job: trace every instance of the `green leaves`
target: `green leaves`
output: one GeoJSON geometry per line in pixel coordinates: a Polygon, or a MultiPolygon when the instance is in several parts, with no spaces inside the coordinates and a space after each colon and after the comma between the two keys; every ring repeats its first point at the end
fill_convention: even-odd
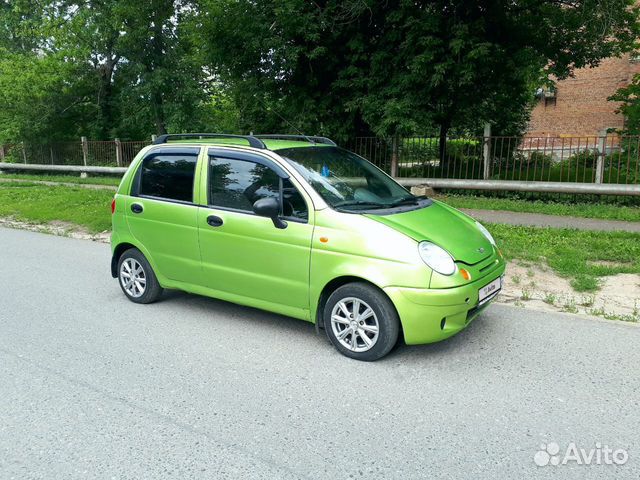
{"type": "MultiPolygon", "coordinates": [[[[493,123],[495,134],[515,134],[523,129],[534,90],[550,73],[562,79],[577,67],[596,64],[603,58],[630,50],[640,33],[634,0],[517,0],[447,1],[299,0],[44,0],[0,1],[0,107],[0,138],[13,140],[64,139],[79,137],[137,139],[165,131],[210,130],[310,132],[329,135],[343,141],[356,135],[421,134],[439,128],[443,135],[450,129],[477,132],[486,121],[493,123]]],[[[631,117],[637,91],[621,92],[631,117]]]]}
{"type": "Polygon", "coordinates": [[[637,14],[630,0],[578,0],[574,2],[541,1],[537,0],[464,2],[454,1],[413,2],[331,1],[316,3],[298,0],[253,2],[249,1],[202,0],[199,4],[203,11],[224,11],[224,15],[208,15],[203,22],[207,50],[206,61],[218,70],[224,83],[232,86],[242,111],[244,129],[256,129],[262,121],[289,131],[289,126],[275,115],[253,108],[249,99],[258,96],[277,104],[281,115],[304,131],[325,133],[341,138],[372,133],[383,135],[405,132],[420,133],[440,125],[475,130],[486,121],[494,123],[496,133],[512,134],[523,128],[535,87],[549,74],[565,77],[575,67],[596,64],[601,58],[628,50],[638,33],[637,14]]]}
{"type": "MultiPolygon", "coordinates": [[[[626,122],[626,134],[636,135],[640,133],[640,75],[636,75],[628,86],[621,88],[613,95],[608,100],[622,102],[618,110],[625,116],[626,122]]],[[[636,151],[638,146],[630,145],[628,147],[635,148],[636,151]]]]}

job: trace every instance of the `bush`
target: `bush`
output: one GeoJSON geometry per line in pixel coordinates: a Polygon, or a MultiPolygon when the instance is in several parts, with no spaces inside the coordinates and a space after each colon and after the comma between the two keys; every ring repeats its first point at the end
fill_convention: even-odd
{"type": "Polygon", "coordinates": [[[566,165],[571,165],[573,169],[574,167],[590,168],[595,168],[599,154],[597,150],[586,149],[570,156],[562,162],[566,165]]]}

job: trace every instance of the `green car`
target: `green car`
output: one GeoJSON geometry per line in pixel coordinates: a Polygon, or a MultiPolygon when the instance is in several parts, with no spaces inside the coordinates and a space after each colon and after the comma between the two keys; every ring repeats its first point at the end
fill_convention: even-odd
{"type": "Polygon", "coordinates": [[[443,340],[462,330],[493,300],[501,288],[506,264],[490,233],[472,218],[438,201],[413,195],[366,159],[339,147],[328,138],[288,135],[239,136],[215,134],[163,135],[137,155],[121,182],[112,204],[112,274],[129,300],[148,304],[158,299],[164,289],[178,289],[282,314],[315,323],[343,355],[370,362],[385,356],[402,336],[407,344],[422,344],[443,340]]]}

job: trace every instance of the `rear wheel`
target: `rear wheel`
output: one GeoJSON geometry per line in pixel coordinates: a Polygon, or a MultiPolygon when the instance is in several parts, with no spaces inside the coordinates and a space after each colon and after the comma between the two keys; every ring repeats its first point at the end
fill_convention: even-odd
{"type": "Polygon", "coordinates": [[[395,346],[399,335],[400,325],[397,313],[392,303],[385,294],[373,286],[363,283],[351,283],[338,288],[331,295],[325,305],[323,314],[325,329],[330,340],[339,351],[345,355],[352,358],[365,361],[373,361],[383,357],[395,346]]]}
{"type": "Polygon", "coordinates": [[[118,263],[118,279],[122,290],[129,300],[136,303],[145,304],[151,303],[157,300],[161,295],[163,290],[158,281],[149,263],[144,256],[138,249],[133,248],[124,252],[121,256],[118,263]]]}

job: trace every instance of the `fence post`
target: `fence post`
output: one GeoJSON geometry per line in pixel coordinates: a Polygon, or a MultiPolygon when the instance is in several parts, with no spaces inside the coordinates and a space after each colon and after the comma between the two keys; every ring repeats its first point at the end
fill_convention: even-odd
{"type": "Polygon", "coordinates": [[[54,157],[53,148],[54,147],[50,146],[50,153],[51,165],[55,164],[54,163],[54,157]]]}
{"type": "Polygon", "coordinates": [[[87,138],[83,136],[82,138],[81,136],[81,141],[83,157],[83,162],[84,166],[87,166],[88,162],[88,143],[87,138]]]}
{"type": "Polygon", "coordinates": [[[392,139],[392,153],[391,158],[390,175],[393,177],[397,177],[398,173],[398,160],[399,154],[398,139],[398,135],[394,135],[392,139]]]}
{"type": "Polygon", "coordinates": [[[597,161],[596,166],[595,179],[595,183],[600,184],[603,182],[604,166],[604,158],[606,154],[605,148],[607,136],[607,129],[600,130],[600,135],[598,141],[597,161]]]}
{"type": "Polygon", "coordinates": [[[483,179],[487,180],[490,178],[491,156],[491,125],[488,121],[484,126],[483,149],[483,179]]]}
{"type": "Polygon", "coordinates": [[[5,160],[5,148],[4,144],[0,144],[0,162],[4,162],[5,160]]]}
{"type": "Polygon", "coordinates": [[[157,135],[153,134],[151,136],[152,143],[155,142],[156,138],[157,140],[157,135]]]}
{"type": "Polygon", "coordinates": [[[115,140],[116,156],[116,163],[118,167],[122,167],[122,148],[120,139],[116,138],[115,140]]]}
{"type": "Polygon", "coordinates": [[[21,147],[23,156],[23,160],[24,164],[27,164],[27,158],[25,144],[23,140],[21,143],[21,147]]]}

